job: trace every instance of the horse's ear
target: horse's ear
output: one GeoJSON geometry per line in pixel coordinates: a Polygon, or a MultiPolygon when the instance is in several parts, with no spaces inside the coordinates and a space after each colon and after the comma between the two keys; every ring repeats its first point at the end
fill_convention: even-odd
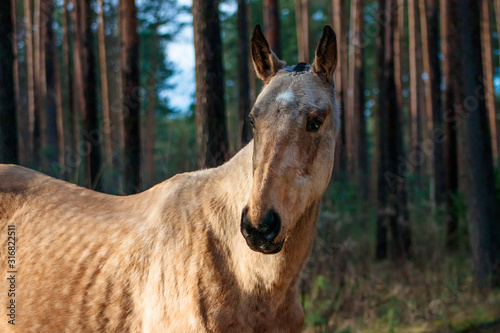
{"type": "Polygon", "coordinates": [[[256,25],[254,29],[250,40],[251,44],[251,54],[254,67],[257,75],[264,83],[268,83],[271,78],[281,69],[285,67],[285,62],[278,59],[278,58],[270,48],[269,45],[262,32],[260,25],[256,25]]]}
{"type": "Polygon", "coordinates": [[[324,78],[328,82],[333,83],[333,78],[334,72],[337,65],[337,44],[335,32],[333,30],[329,25],[325,25],[323,30],[323,34],[318,45],[316,49],[314,62],[312,66],[312,72],[316,73],[319,76],[324,78]]]}

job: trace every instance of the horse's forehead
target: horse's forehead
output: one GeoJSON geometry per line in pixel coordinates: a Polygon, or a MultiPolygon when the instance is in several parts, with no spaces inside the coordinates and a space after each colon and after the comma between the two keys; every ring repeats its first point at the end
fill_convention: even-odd
{"type": "Polygon", "coordinates": [[[316,108],[327,108],[329,103],[329,95],[323,90],[325,89],[318,81],[313,73],[301,73],[299,76],[292,73],[281,73],[275,78],[263,89],[256,102],[256,106],[263,112],[275,109],[285,110],[294,115],[298,115],[300,111],[300,106],[310,106],[316,108]]]}

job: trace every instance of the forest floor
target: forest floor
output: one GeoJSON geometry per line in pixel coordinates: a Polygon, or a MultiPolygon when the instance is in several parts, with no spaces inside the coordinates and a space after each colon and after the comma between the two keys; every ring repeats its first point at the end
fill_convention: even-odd
{"type": "Polygon", "coordinates": [[[459,234],[460,240],[458,248],[452,252],[445,250],[446,227],[443,216],[435,212],[424,202],[419,206],[410,206],[410,212],[413,217],[412,240],[412,257],[404,262],[396,264],[389,259],[381,261],[374,260],[375,236],[375,213],[368,208],[345,202],[351,199],[347,197],[345,201],[325,205],[319,220],[316,241],[309,261],[303,273],[300,288],[301,300],[305,314],[305,333],[496,333],[500,333],[500,289],[483,294],[474,288],[472,265],[465,219],[460,220],[459,234]]]}
{"type": "MultiPolygon", "coordinates": [[[[343,333],[482,333],[500,333],[500,291],[481,294],[471,288],[454,286],[448,282],[441,283],[437,274],[433,277],[429,274],[418,276],[412,272],[414,267],[405,269],[414,275],[409,284],[395,267],[393,272],[387,271],[388,263],[373,265],[386,271],[383,274],[344,282],[341,292],[327,292],[327,286],[316,286],[303,303],[306,311],[306,333],[320,332],[343,333]],[[378,279],[385,275],[385,280],[378,279]]],[[[326,282],[315,282],[320,285],[326,282]]]]}

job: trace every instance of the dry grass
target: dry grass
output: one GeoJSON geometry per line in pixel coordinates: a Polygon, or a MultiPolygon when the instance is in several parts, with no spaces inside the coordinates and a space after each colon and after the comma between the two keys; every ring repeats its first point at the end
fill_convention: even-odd
{"type": "MultiPolygon", "coordinates": [[[[472,287],[472,265],[469,258],[467,236],[462,234],[461,248],[452,254],[444,251],[445,219],[424,203],[419,206],[410,207],[412,219],[413,243],[413,257],[405,263],[396,265],[390,260],[379,262],[373,261],[374,229],[373,211],[360,204],[361,208],[349,207],[346,202],[352,200],[351,205],[355,206],[355,198],[346,197],[342,207],[342,199],[338,203],[326,202],[324,208],[329,209],[322,214],[318,228],[318,237],[309,262],[302,277],[301,296],[306,315],[306,332],[442,332],[484,332],[474,328],[500,320],[500,292],[481,294],[472,287]]],[[[487,332],[500,331],[499,327],[494,328],[487,332]]]]}

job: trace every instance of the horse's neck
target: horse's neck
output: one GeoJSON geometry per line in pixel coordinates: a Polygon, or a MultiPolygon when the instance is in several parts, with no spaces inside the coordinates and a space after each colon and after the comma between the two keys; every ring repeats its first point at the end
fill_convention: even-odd
{"type": "Polygon", "coordinates": [[[217,231],[219,240],[230,250],[232,267],[237,280],[243,288],[250,292],[253,290],[266,291],[279,294],[281,289],[284,293],[293,287],[308,256],[312,245],[316,227],[317,215],[319,211],[319,201],[314,202],[301,217],[289,235],[282,251],[277,254],[267,255],[253,251],[249,248],[240,232],[241,211],[248,202],[253,181],[252,163],[253,141],[231,160],[224,165],[215,170],[211,181],[216,190],[204,194],[218,197],[226,203],[225,218],[219,219],[209,219],[213,230],[217,231]]]}

